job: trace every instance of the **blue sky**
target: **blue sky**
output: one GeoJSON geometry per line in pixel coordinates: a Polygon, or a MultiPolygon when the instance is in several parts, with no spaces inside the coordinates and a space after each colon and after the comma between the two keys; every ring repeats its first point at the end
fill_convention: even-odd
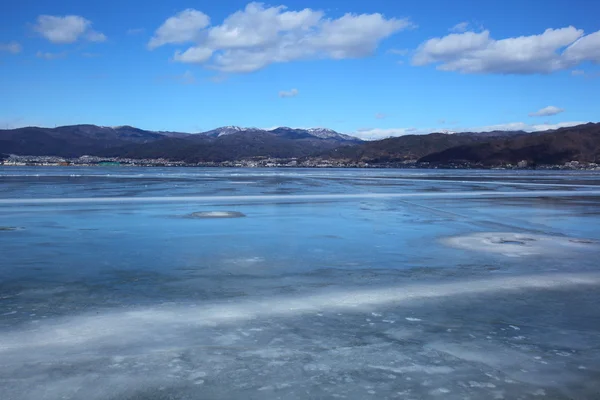
{"type": "Polygon", "coordinates": [[[110,126],[131,125],[146,129],[197,132],[225,125],[254,126],[326,127],[367,138],[445,130],[512,128],[532,130],[599,120],[600,58],[600,4],[592,1],[514,1],[490,2],[426,0],[408,2],[381,0],[284,1],[264,3],[241,1],[137,1],[23,0],[0,6],[0,123],[2,128],[31,125],[48,126],[87,123],[110,126]]]}

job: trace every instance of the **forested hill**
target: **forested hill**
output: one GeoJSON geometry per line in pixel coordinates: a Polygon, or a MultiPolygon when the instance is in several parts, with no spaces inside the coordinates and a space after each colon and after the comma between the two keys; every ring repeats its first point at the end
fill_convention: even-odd
{"type": "Polygon", "coordinates": [[[85,155],[138,159],[155,159],[159,158],[190,163],[231,161],[262,157],[287,159],[292,158],[330,160],[340,164],[366,163],[375,164],[406,162],[417,162],[441,165],[463,163],[488,166],[517,163],[524,160],[531,164],[560,164],[571,161],[600,163],[600,124],[590,123],[572,127],[533,133],[518,131],[472,132],[452,133],[433,133],[426,135],[409,135],[374,141],[365,141],[324,128],[307,129],[279,128],[268,130],[230,126],[195,134],[176,132],[147,131],[129,126],[113,127],[103,127],[92,125],[79,125],[50,128],[29,127],[10,130],[0,130],[0,154],[9,154],[41,156],[78,157],[85,155]]]}

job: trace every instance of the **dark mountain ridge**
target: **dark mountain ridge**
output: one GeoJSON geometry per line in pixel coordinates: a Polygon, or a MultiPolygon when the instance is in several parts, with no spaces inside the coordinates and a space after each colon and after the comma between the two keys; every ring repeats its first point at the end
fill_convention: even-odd
{"type": "Polygon", "coordinates": [[[0,130],[0,152],[27,155],[49,155],[71,157],[94,153],[100,150],[119,146],[129,143],[147,143],[162,139],[170,134],[147,131],[127,126],[112,128],[93,125],[74,125],[51,128],[29,127],[8,130],[0,130]]]}
{"type": "Polygon", "coordinates": [[[533,133],[506,138],[496,138],[489,141],[474,143],[466,143],[462,145],[442,150],[424,156],[418,161],[432,163],[466,163],[486,165],[515,164],[521,161],[525,161],[529,164],[543,164],[548,165],[565,163],[571,161],[576,161],[590,163],[600,163],[600,123],[589,123],[581,125],[553,130],[533,133]]]}
{"type": "Polygon", "coordinates": [[[256,128],[224,127],[196,134],[148,131],[129,126],[111,127],[104,127],[93,125],[73,125],[54,128],[29,127],[10,130],[0,130],[0,153],[39,156],[47,156],[76,157],[86,155],[138,158],[164,158],[188,162],[233,160],[250,157],[303,157],[339,146],[360,143],[359,139],[323,128],[297,129],[282,127],[271,130],[264,130],[256,128]]]}
{"type": "Polygon", "coordinates": [[[600,163],[600,124],[590,123],[577,126],[533,133],[518,131],[471,132],[451,133],[433,133],[426,135],[409,135],[374,141],[365,141],[324,128],[298,129],[283,127],[268,130],[230,126],[196,134],[147,131],[129,126],[113,127],[101,127],[93,125],[79,125],[50,128],[29,127],[10,130],[0,130],[0,154],[12,154],[38,156],[78,157],[84,155],[139,159],[164,159],[189,163],[231,161],[256,158],[288,158],[329,160],[341,165],[354,165],[358,163],[389,164],[416,162],[444,165],[453,164],[467,164],[488,166],[517,163],[523,160],[530,164],[561,164],[572,160],[591,163],[600,163]]]}
{"type": "Polygon", "coordinates": [[[135,144],[99,151],[93,155],[108,157],[141,158],[163,158],[175,161],[184,161],[189,163],[206,162],[219,162],[246,159],[258,157],[283,158],[293,158],[306,157],[316,153],[342,145],[339,141],[306,137],[302,137],[291,139],[267,132],[256,132],[249,136],[241,132],[216,138],[193,135],[194,137],[182,138],[168,138],[146,144],[135,144]]]}
{"type": "Polygon", "coordinates": [[[407,135],[368,142],[364,142],[357,146],[337,148],[322,155],[323,157],[356,162],[383,163],[413,161],[432,153],[436,153],[453,147],[485,141],[499,137],[511,137],[528,134],[522,131],[495,131],[491,132],[433,133],[426,135],[407,135]]]}

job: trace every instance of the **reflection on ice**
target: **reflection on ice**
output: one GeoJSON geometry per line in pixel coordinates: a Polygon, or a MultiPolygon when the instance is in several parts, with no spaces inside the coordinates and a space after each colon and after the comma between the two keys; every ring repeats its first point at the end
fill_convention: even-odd
{"type": "Polygon", "coordinates": [[[15,231],[20,229],[21,228],[9,226],[0,226],[0,231],[15,231]]]}
{"type": "Polygon", "coordinates": [[[195,212],[189,215],[190,218],[206,219],[215,218],[236,218],[245,217],[246,215],[240,212],[232,211],[203,211],[201,212],[195,212]]]}
{"type": "Polygon", "coordinates": [[[600,250],[600,244],[594,240],[532,234],[493,232],[488,232],[484,233],[477,233],[446,238],[441,241],[450,246],[468,250],[472,250],[484,252],[498,253],[512,257],[541,255],[556,256],[560,256],[571,255],[575,252],[586,250],[600,250]]]}

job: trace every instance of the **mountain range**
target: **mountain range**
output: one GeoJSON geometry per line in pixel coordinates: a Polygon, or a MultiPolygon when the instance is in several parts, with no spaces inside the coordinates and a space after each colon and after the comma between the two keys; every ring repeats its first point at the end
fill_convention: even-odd
{"type": "Polygon", "coordinates": [[[190,163],[232,161],[259,157],[333,160],[350,163],[363,162],[372,164],[417,161],[436,164],[465,163],[484,165],[495,165],[518,162],[524,160],[534,164],[557,164],[575,160],[583,162],[600,162],[600,124],[589,123],[573,127],[534,133],[511,131],[445,133],[433,133],[426,135],[409,135],[374,141],[366,141],[325,128],[300,129],[281,127],[270,130],[229,126],[194,134],[177,132],[149,131],[129,126],[107,127],[92,125],[75,125],[52,128],[28,127],[9,130],[0,130],[0,154],[11,154],[39,156],[79,157],[84,155],[141,159],[155,159],[159,158],[190,163]]]}
{"type": "Polygon", "coordinates": [[[107,127],[92,125],[74,125],[52,128],[28,127],[9,130],[0,130],[0,153],[38,156],[47,155],[66,157],[76,157],[84,155],[139,158],[164,158],[189,162],[210,161],[221,161],[260,156],[281,158],[306,156],[339,146],[358,143],[359,139],[324,128],[306,129],[278,128],[270,130],[229,126],[195,134],[175,132],[149,131],[129,126],[107,127]]]}
{"type": "Polygon", "coordinates": [[[571,161],[577,161],[587,163],[600,163],[600,123],[589,123],[576,126],[540,132],[521,134],[510,137],[497,137],[490,140],[474,142],[452,147],[423,156],[419,161],[433,163],[466,163],[490,166],[502,164],[515,164],[523,160],[532,165],[550,165],[561,164],[571,161]]]}

